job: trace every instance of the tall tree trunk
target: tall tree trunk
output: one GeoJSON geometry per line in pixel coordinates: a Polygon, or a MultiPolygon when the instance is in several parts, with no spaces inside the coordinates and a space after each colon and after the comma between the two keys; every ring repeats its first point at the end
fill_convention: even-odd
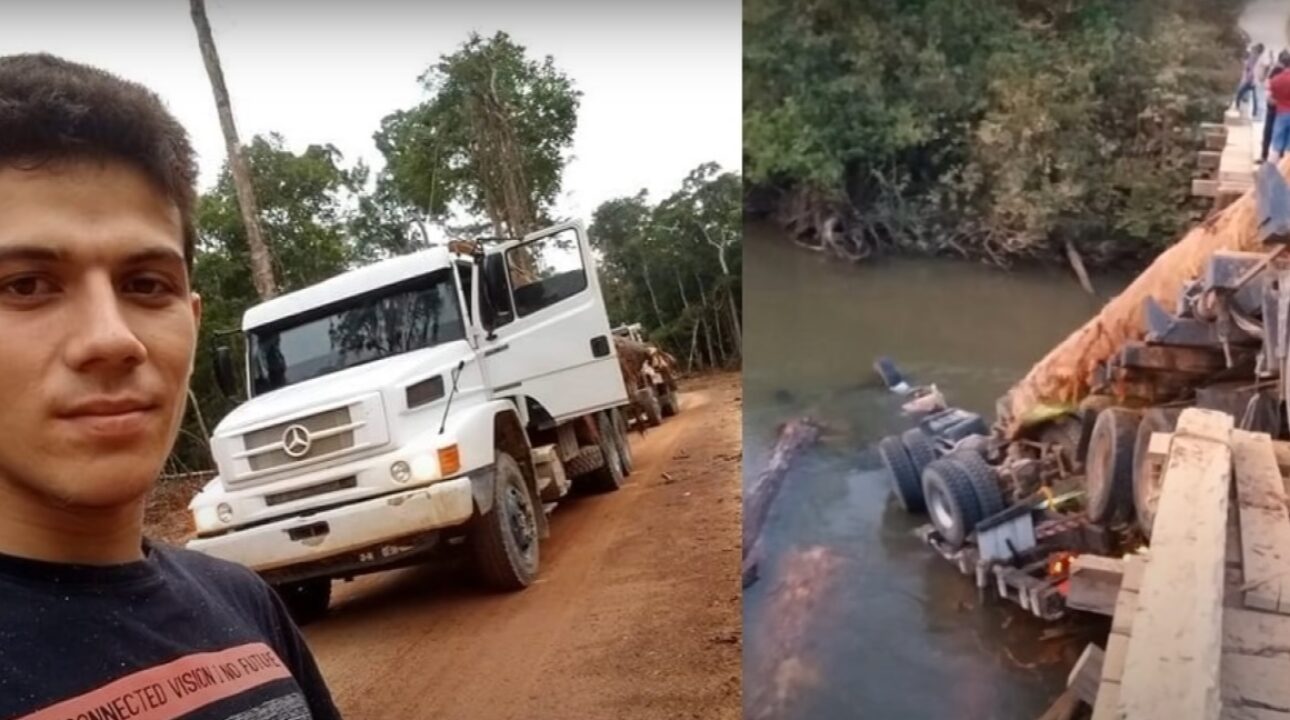
{"type": "Polygon", "coordinates": [[[708,364],[710,368],[718,366],[718,361],[713,349],[709,324],[701,313],[700,320],[703,330],[702,330],[708,357],[708,364]]]}
{"type": "Polygon", "coordinates": [[[706,229],[700,225],[700,229],[709,245],[713,246],[717,250],[719,263],[721,267],[723,276],[730,284],[727,295],[728,304],[735,341],[741,356],[742,348],[742,336],[741,325],[733,296],[733,281],[725,254],[727,243],[714,242],[706,229]]]}
{"type": "Polygon", "coordinates": [[[649,272],[649,267],[642,257],[642,272],[643,276],[659,328],[663,327],[664,323],[663,316],[660,309],[655,291],[652,285],[649,272]]]}
{"type": "Polygon", "coordinates": [[[713,314],[713,325],[715,329],[717,337],[717,346],[723,367],[726,363],[725,342],[724,334],[721,328],[720,315],[719,309],[714,305],[710,305],[708,296],[706,292],[706,287],[702,280],[701,276],[696,271],[694,274],[700,290],[704,312],[711,310],[713,314]]]}
{"type": "Polygon", "coordinates": [[[190,0],[191,13],[203,58],[211,83],[229,158],[229,164],[241,214],[246,229],[251,265],[252,281],[261,300],[277,295],[277,284],[273,272],[271,256],[258,219],[259,211],[254,192],[250,170],[242,152],[235,125],[229,97],[205,8],[204,0],[190,0]]]}
{"type": "Polygon", "coordinates": [[[684,310],[689,311],[690,306],[682,278],[679,269],[674,265],[673,267],[675,276],[683,303],[684,310]]]}

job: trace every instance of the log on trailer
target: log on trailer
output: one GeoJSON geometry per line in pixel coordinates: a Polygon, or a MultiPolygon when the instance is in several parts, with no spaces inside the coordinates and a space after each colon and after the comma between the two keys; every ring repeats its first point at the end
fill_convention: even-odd
{"type": "Polygon", "coordinates": [[[1254,192],[1247,192],[1242,198],[1214,214],[1165,251],[1121,293],[1105,305],[1101,312],[1058,344],[1027,373],[999,402],[999,420],[1008,437],[1017,437],[1025,427],[1066,409],[1073,409],[1089,393],[1094,370],[1117,354],[1128,342],[1142,339],[1146,333],[1145,306],[1148,298],[1165,307],[1174,307],[1183,284],[1199,276],[1209,258],[1216,250],[1265,251],[1265,242],[1284,240],[1286,210],[1280,196],[1284,191],[1284,175],[1290,168],[1290,158],[1286,158],[1274,171],[1269,163],[1258,177],[1260,204],[1254,192]]]}

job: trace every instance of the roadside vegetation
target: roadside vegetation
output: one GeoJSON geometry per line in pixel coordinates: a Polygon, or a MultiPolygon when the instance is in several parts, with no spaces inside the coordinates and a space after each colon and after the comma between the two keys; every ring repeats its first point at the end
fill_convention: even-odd
{"type": "Polygon", "coordinates": [[[1068,242],[1093,267],[1137,263],[1173,241],[1205,212],[1190,196],[1190,179],[1200,144],[1199,123],[1219,121],[1235,86],[1245,41],[1237,29],[1240,0],[1064,0],[1058,3],[1029,0],[878,0],[844,1],[747,0],[744,18],[744,119],[745,203],[751,216],[777,219],[797,243],[852,261],[883,252],[954,255],[1003,264],[1022,259],[1064,262],[1068,242]]]}

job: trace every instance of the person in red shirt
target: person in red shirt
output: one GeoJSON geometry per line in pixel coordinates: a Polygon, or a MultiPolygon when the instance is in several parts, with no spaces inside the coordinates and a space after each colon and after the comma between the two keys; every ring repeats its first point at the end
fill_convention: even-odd
{"type": "Polygon", "coordinates": [[[1283,72],[1277,74],[1269,83],[1269,102],[1276,108],[1277,113],[1272,132],[1271,149],[1275,158],[1279,159],[1290,145],[1290,72],[1283,72]]]}

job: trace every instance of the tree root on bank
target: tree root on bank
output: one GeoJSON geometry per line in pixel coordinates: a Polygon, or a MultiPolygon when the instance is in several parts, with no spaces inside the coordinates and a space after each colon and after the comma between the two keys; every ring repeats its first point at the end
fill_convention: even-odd
{"type": "Polygon", "coordinates": [[[816,194],[808,192],[794,192],[780,207],[775,217],[796,245],[817,252],[822,252],[849,262],[860,262],[872,256],[875,248],[868,238],[870,234],[866,225],[857,218],[854,211],[842,203],[826,201],[816,194]]]}
{"type": "Polygon", "coordinates": [[[788,470],[795,456],[806,448],[816,443],[824,427],[809,417],[793,419],[781,427],[768,465],[760,474],[745,496],[742,547],[743,571],[743,586],[747,587],[757,580],[757,567],[760,554],[760,537],[774,500],[787,476],[788,470]]]}

